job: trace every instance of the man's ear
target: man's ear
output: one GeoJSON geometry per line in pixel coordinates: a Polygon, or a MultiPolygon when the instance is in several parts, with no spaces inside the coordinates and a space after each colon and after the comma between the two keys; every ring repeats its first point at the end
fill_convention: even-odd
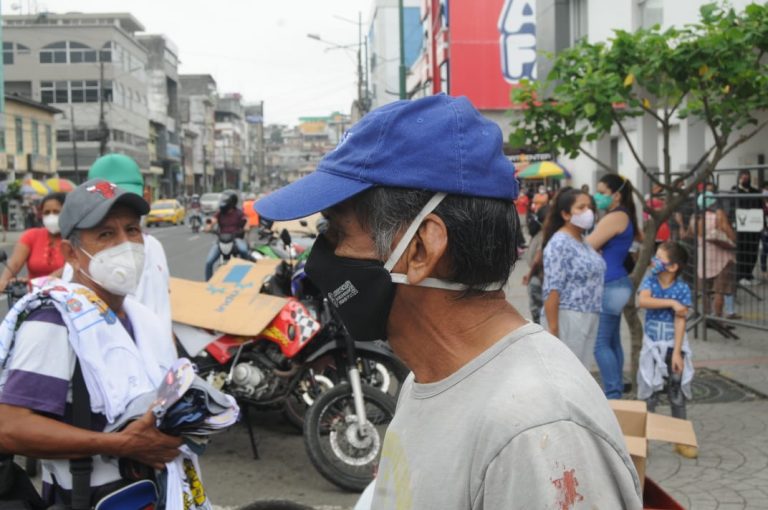
{"type": "Polygon", "coordinates": [[[444,256],[447,252],[448,240],[447,227],[441,218],[434,214],[429,214],[424,220],[403,258],[406,266],[404,271],[410,283],[417,284],[428,277],[444,277],[446,272],[444,256]]]}
{"type": "Polygon", "coordinates": [[[65,261],[72,266],[73,270],[76,271],[80,269],[80,264],[79,260],[77,256],[77,251],[71,243],[71,242],[67,240],[63,240],[61,244],[61,249],[62,255],[65,261]]]}

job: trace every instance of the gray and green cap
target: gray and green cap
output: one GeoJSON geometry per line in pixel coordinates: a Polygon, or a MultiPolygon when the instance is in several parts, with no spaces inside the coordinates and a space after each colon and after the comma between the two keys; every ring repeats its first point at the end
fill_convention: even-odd
{"type": "Polygon", "coordinates": [[[103,221],[115,205],[122,204],[132,209],[140,216],[147,214],[150,208],[147,202],[140,196],[124,189],[104,179],[92,179],[80,185],[67,195],[67,199],[59,216],[59,223],[62,237],[68,239],[74,230],[78,230],[94,228],[103,221]]]}

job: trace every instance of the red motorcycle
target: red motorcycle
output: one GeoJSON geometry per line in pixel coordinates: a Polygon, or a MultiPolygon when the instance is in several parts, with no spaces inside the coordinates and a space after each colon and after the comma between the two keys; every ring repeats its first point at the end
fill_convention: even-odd
{"type": "Polygon", "coordinates": [[[249,337],[215,334],[199,328],[175,323],[174,332],[178,340],[179,354],[188,358],[196,364],[199,375],[215,387],[236,397],[241,405],[255,457],[258,458],[258,449],[249,418],[248,407],[263,410],[283,409],[285,417],[299,428],[303,427],[305,411],[313,404],[316,398],[346,378],[350,365],[360,369],[363,384],[387,385],[392,392],[409,372],[385,345],[373,343],[359,344],[359,348],[350,350],[340,338],[335,328],[322,326],[317,313],[295,298],[288,298],[287,302],[270,324],[257,336],[249,337]]]}

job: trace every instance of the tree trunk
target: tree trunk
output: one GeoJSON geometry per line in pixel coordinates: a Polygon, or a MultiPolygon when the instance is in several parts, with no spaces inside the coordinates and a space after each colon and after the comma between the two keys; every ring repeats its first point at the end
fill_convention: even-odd
{"type": "MultiPolygon", "coordinates": [[[[633,293],[623,311],[624,318],[627,322],[630,334],[630,375],[633,386],[636,384],[636,376],[639,365],[639,357],[643,339],[643,326],[639,316],[638,309],[636,305],[636,292],[633,293]]],[[[640,249],[635,267],[630,276],[635,291],[638,287],[652,257],[655,253],[655,238],[657,229],[654,219],[650,218],[646,224],[644,230],[644,238],[640,249]]]]}

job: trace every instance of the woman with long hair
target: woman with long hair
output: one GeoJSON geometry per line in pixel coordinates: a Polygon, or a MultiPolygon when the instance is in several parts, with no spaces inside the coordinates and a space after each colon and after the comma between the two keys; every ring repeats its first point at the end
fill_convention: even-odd
{"type": "Polygon", "coordinates": [[[0,277],[0,293],[6,288],[10,281],[15,279],[26,263],[29,280],[53,274],[59,277],[65,263],[61,251],[61,238],[58,221],[58,217],[65,200],[65,193],[51,193],[42,199],[38,208],[38,214],[44,226],[27,229],[20,238],[9,260],[0,277]]]}
{"type": "Polygon", "coordinates": [[[595,250],[601,253],[606,265],[599,325],[595,347],[595,358],[599,367],[605,395],[610,399],[620,399],[623,392],[623,372],[624,356],[621,343],[620,328],[622,311],[632,295],[633,287],[629,277],[628,258],[633,241],[640,236],[635,205],[633,200],[632,183],[627,179],[616,174],[606,174],[599,180],[594,198],[598,209],[608,211],[597,224],[594,231],[588,236],[587,241],[595,250]]]}
{"type": "Polygon", "coordinates": [[[544,280],[543,289],[544,307],[543,326],[564,342],[588,369],[592,363],[594,346],[601,309],[605,264],[601,257],[584,239],[585,232],[594,225],[594,213],[589,195],[582,191],[564,187],[552,201],[544,224],[543,239],[544,280]]]}

